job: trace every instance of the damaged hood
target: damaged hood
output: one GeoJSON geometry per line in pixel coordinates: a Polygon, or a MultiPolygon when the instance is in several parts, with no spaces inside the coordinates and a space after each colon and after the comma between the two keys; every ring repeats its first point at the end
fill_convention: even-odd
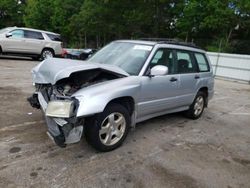
{"type": "Polygon", "coordinates": [[[33,82],[35,83],[46,84],[50,84],[54,85],[58,80],[69,77],[72,73],[81,71],[97,69],[101,69],[118,74],[125,76],[129,76],[129,74],[120,68],[116,66],[107,64],[102,64],[85,61],[72,60],[68,59],[52,58],[50,58],[45,60],[40,63],[35,67],[32,70],[33,82]]]}

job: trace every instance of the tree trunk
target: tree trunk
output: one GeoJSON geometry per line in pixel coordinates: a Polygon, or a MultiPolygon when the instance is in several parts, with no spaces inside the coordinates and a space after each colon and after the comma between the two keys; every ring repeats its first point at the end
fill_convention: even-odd
{"type": "Polygon", "coordinates": [[[187,32],[186,35],[185,42],[188,42],[189,32],[187,32]]]}
{"type": "Polygon", "coordinates": [[[85,30],[84,35],[84,48],[87,48],[87,35],[85,30]]]}
{"type": "Polygon", "coordinates": [[[228,36],[227,34],[226,42],[226,46],[227,46],[231,37],[233,30],[234,29],[230,29],[228,36]]]}

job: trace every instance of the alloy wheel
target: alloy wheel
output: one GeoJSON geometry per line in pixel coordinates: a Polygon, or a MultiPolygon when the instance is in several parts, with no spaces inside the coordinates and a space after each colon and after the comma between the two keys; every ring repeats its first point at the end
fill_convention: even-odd
{"type": "Polygon", "coordinates": [[[197,97],[197,98],[194,105],[194,112],[195,116],[199,116],[202,112],[204,107],[204,98],[201,96],[197,97]]]}
{"type": "Polygon", "coordinates": [[[101,129],[99,131],[99,137],[102,144],[109,146],[116,144],[123,136],[125,132],[126,126],[126,122],[125,118],[121,113],[115,112],[113,113],[112,113],[105,118],[101,125],[101,129]]]}

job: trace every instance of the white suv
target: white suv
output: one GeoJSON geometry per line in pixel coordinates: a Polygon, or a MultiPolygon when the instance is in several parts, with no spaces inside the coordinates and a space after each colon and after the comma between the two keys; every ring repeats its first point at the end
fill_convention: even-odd
{"type": "Polygon", "coordinates": [[[0,30],[0,53],[5,54],[15,55],[19,55],[31,57],[38,60],[39,58],[44,59],[48,57],[61,56],[62,54],[62,44],[61,40],[60,35],[52,32],[45,31],[27,28],[12,27],[8,27],[0,30]]]}

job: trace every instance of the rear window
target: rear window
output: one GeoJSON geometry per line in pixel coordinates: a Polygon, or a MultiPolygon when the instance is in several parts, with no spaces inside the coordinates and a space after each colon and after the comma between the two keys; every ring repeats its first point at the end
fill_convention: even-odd
{"type": "Polygon", "coordinates": [[[61,39],[60,35],[50,34],[46,33],[47,36],[53,41],[60,41],[61,43],[61,39]]]}
{"type": "Polygon", "coordinates": [[[43,40],[44,38],[41,32],[31,31],[26,30],[25,33],[25,38],[29,38],[34,39],[43,40]]]}
{"type": "Polygon", "coordinates": [[[208,63],[204,55],[200,53],[195,53],[195,57],[199,68],[200,72],[205,72],[209,71],[209,68],[208,63]]]}

